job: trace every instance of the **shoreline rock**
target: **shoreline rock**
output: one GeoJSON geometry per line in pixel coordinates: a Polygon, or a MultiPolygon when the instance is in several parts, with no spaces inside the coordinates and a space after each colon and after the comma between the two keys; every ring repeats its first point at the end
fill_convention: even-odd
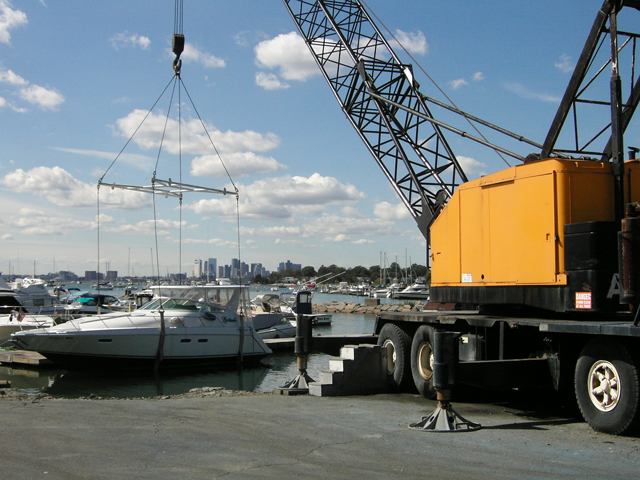
{"type": "Polygon", "coordinates": [[[326,303],[314,304],[313,309],[314,313],[345,313],[368,314],[375,315],[382,312],[402,312],[421,311],[424,306],[420,301],[413,304],[381,304],[373,306],[354,302],[343,302],[333,301],[326,303]]]}

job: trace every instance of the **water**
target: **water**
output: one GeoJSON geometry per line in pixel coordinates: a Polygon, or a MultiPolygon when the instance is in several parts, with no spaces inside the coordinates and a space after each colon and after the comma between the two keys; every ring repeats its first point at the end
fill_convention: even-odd
{"type": "MultiPolygon", "coordinates": [[[[15,368],[0,366],[0,380],[8,380],[12,382],[12,387],[30,394],[44,393],[66,398],[84,397],[94,394],[103,397],[125,398],[183,394],[194,388],[207,387],[221,387],[231,390],[243,390],[257,392],[265,392],[284,385],[297,375],[296,356],[291,352],[276,352],[262,361],[259,365],[240,369],[234,366],[225,368],[213,367],[205,369],[162,372],[158,375],[151,373],[122,373],[112,374],[104,372],[73,372],[54,368],[38,369],[15,368]]],[[[347,334],[372,334],[374,328],[375,316],[359,314],[333,314],[331,325],[315,327],[314,335],[347,334]]],[[[328,369],[330,356],[323,354],[311,354],[308,360],[308,373],[313,379],[318,380],[320,371],[328,369]]],[[[323,303],[337,301],[364,303],[364,298],[342,295],[314,294],[314,303],[323,303]]],[[[106,293],[116,296],[123,295],[121,290],[115,289],[106,293]]],[[[257,293],[265,293],[270,290],[264,288],[260,291],[251,290],[251,298],[257,293]]]]}

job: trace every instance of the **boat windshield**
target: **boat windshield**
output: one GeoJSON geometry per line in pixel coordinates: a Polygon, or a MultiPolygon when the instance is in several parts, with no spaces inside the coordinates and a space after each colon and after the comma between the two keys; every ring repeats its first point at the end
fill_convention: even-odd
{"type": "Polygon", "coordinates": [[[207,312],[223,312],[227,311],[235,312],[238,308],[240,301],[243,290],[237,287],[229,288],[214,288],[198,287],[194,288],[176,287],[152,287],[156,298],[139,308],[139,310],[159,310],[161,303],[164,310],[174,309],[200,311],[207,312]]]}
{"type": "Polygon", "coordinates": [[[203,304],[201,304],[192,300],[168,298],[157,298],[138,308],[138,310],[159,310],[160,303],[165,310],[187,310],[198,311],[203,308],[203,304]]]}

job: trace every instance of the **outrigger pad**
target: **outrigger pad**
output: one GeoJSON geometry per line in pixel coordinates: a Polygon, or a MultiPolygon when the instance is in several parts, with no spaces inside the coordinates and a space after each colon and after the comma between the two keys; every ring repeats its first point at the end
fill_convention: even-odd
{"type": "Polygon", "coordinates": [[[422,421],[408,425],[410,429],[432,432],[450,432],[473,431],[481,429],[481,425],[467,420],[463,417],[456,413],[449,403],[444,404],[439,404],[437,408],[433,411],[431,415],[422,417],[422,421]]]}
{"type": "Polygon", "coordinates": [[[274,389],[274,393],[278,393],[282,395],[301,395],[309,393],[309,384],[315,381],[305,372],[300,373],[292,380],[286,384],[282,387],[278,387],[274,389]]]}

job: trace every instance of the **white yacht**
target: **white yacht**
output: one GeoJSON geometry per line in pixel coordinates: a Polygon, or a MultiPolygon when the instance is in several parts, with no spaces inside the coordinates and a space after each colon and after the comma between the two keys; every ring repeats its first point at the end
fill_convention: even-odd
{"type": "Polygon", "coordinates": [[[14,333],[11,338],[22,348],[37,351],[56,363],[72,367],[101,366],[132,368],[137,367],[150,367],[160,362],[161,367],[192,364],[205,364],[237,361],[240,356],[243,360],[258,359],[272,353],[253,328],[248,297],[248,288],[239,286],[159,286],[153,287],[154,299],[131,313],[115,313],[85,317],[52,327],[14,333]]]}
{"type": "Polygon", "coordinates": [[[58,299],[47,290],[45,282],[38,279],[27,279],[18,279],[12,282],[8,283],[0,278],[0,314],[9,314],[15,309],[33,314],[47,314],[62,310],[63,308],[58,299]]]}
{"type": "Polygon", "coordinates": [[[409,286],[402,290],[393,293],[392,298],[397,299],[414,299],[429,300],[429,287],[427,286],[424,278],[420,277],[416,281],[415,283],[409,286]]]}

